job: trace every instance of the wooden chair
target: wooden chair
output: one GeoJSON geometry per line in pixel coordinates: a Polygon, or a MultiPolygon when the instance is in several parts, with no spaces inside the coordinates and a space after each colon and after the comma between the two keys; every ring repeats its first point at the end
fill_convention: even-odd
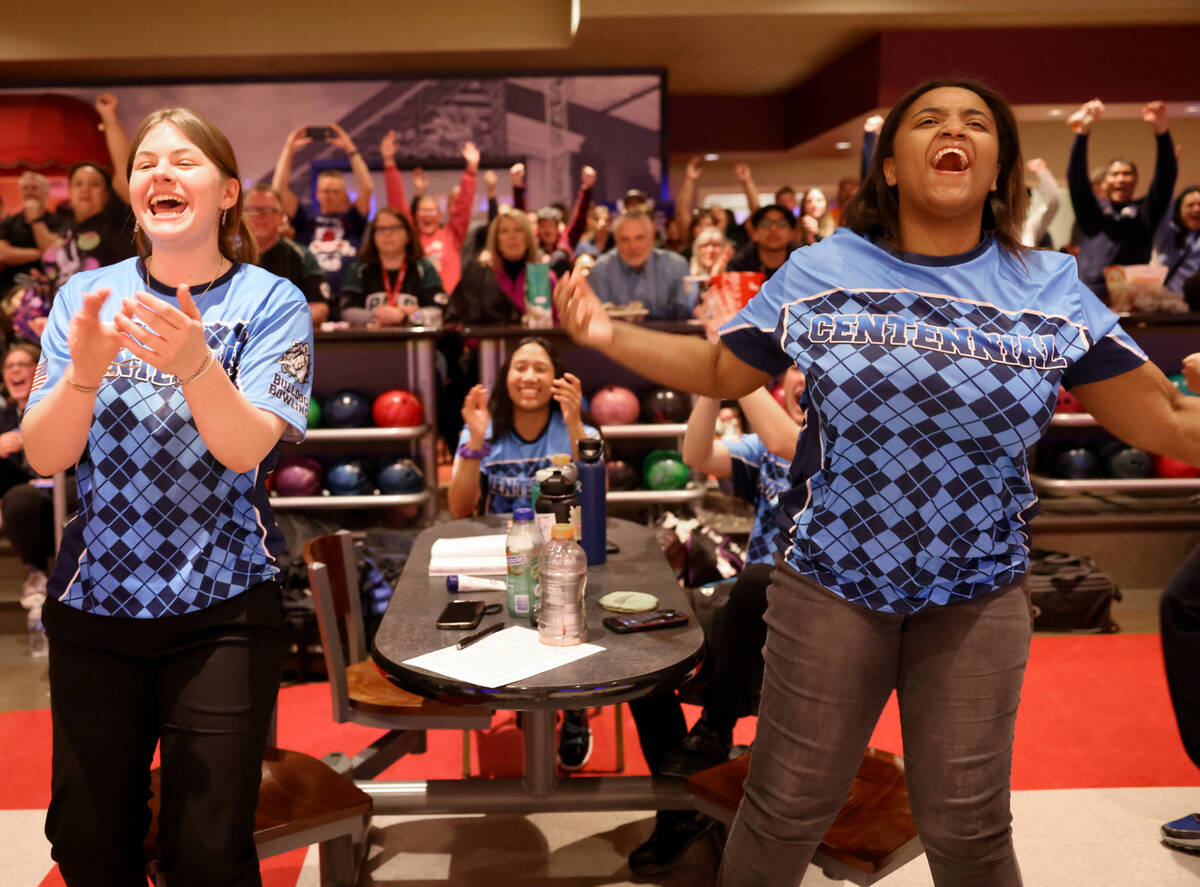
{"type": "MultiPolygon", "coordinates": [[[[254,839],[260,859],[318,843],[319,847],[320,887],[355,887],[358,881],[359,847],[365,847],[365,829],[373,804],[370,796],[321,761],[296,751],[268,748],[263,757],[262,778],[256,810],[254,839]]],[[[163,879],[157,865],[158,855],[157,841],[160,800],[160,769],[151,771],[151,800],[152,822],[146,840],[148,871],[161,887],[163,879]]]]}
{"type": "MultiPolygon", "coordinates": [[[[902,757],[869,747],[843,807],[818,848],[813,861],[831,879],[849,881],[860,886],[873,884],[920,855],[923,851],[909,807],[902,757]]],[[[687,781],[687,789],[697,797],[697,809],[727,824],[732,821],[742,798],[751,755],[745,755],[692,775],[687,781]]]]}
{"type": "Polygon", "coordinates": [[[492,712],[433,701],[401,689],[385,678],[368,656],[359,597],[355,555],[350,533],[345,530],[311,539],[304,545],[303,556],[307,565],[332,698],[334,720],[339,723],[351,722],[384,729],[388,732],[353,757],[334,751],[323,760],[335,769],[356,779],[372,779],[405,754],[424,752],[426,729],[463,729],[464,769],[469,761],[469,729],[488,729],[492,712]]]}

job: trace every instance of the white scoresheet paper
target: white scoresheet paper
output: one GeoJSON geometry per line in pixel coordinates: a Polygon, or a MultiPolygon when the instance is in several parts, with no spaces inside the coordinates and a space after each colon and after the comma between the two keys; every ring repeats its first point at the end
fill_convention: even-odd
{"type": "Polygon", "coordinates": [[[540,643],[536,630],[518,626],[510,626],[460,650],[453,645],[406,660],[402,664],[417,667],[477,686],[494,688],[546,672],[604,650],[600,645],[584,644],[560,647],[540,643]]]}

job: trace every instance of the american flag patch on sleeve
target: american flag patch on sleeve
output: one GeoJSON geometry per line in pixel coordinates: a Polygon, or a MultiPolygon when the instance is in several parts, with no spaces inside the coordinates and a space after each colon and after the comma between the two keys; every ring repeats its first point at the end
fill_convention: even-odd
{"type": "Polygon", "coordinates": [[[47,377],[47,362],[44,357],[38,363],[36,367],[34,376],[31,385],[31,394],[39,390],[45,382],[47,377]]]}

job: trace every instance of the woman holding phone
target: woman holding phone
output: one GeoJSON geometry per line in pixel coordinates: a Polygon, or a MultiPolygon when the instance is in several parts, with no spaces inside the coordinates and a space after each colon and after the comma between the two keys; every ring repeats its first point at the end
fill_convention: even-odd
{"type": "Polygon", "coordinates": [[[1027,591],[1029,519],[1038,510],[1025,455],[1049,425],[1060,385],[1070,388],[1092,415],[1122,441],[1200,465],[1200,401],[1181,394],[1120,327],[1118,319],[1080,282],[1073,258],[1020,246],[1026,202],[1015,117],[1001,97],[975,81],[948,79],[923,83],[900,98],[884,122],[868,176],[832,235],[794,254],[722,331],[719,344],[641,328],[609,319],[585,281],[565,280],[557,289],[559,316],[573,337],[665,385],[720,398],[740,397],[793,365],[805,374],[811,405],[792,468],[792,489],[780,499],[788,531],[781,532],[768,599],[765,674],[753,760],[720,872],[723,885],[799,884],[818,843],[842,806],[880,712],[893,689],[899,696],[910,804],[935,882],[940,887],[1013,887],[1022,883],[1011,839],[1010,789],[1013,731],[1032,629],[1027,591]]]}

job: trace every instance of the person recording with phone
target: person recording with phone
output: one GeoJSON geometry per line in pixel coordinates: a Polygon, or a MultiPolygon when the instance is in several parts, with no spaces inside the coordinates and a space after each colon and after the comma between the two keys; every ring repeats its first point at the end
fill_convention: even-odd
{"type": "Polygon", "coordinates": [[[339,124],[331,123],[326,125],[302,125],[295,128],[287,137],[274,171],[272,184],[296,233],[295,240],[312,251],[325,273],[331,304],[336,305],[340,296],[342,281],[349,266],[354,263],[367,225],[374,187],[370,171],[355,143],[339,124]],[[316,188],[317,207],[301,201],[292,188],[292,164],[297,151],[310,144],[340,149],[348,159],[358,191],[351,202],[343,173],[336,169],[324,169],[317,175],[316,188]]]}

